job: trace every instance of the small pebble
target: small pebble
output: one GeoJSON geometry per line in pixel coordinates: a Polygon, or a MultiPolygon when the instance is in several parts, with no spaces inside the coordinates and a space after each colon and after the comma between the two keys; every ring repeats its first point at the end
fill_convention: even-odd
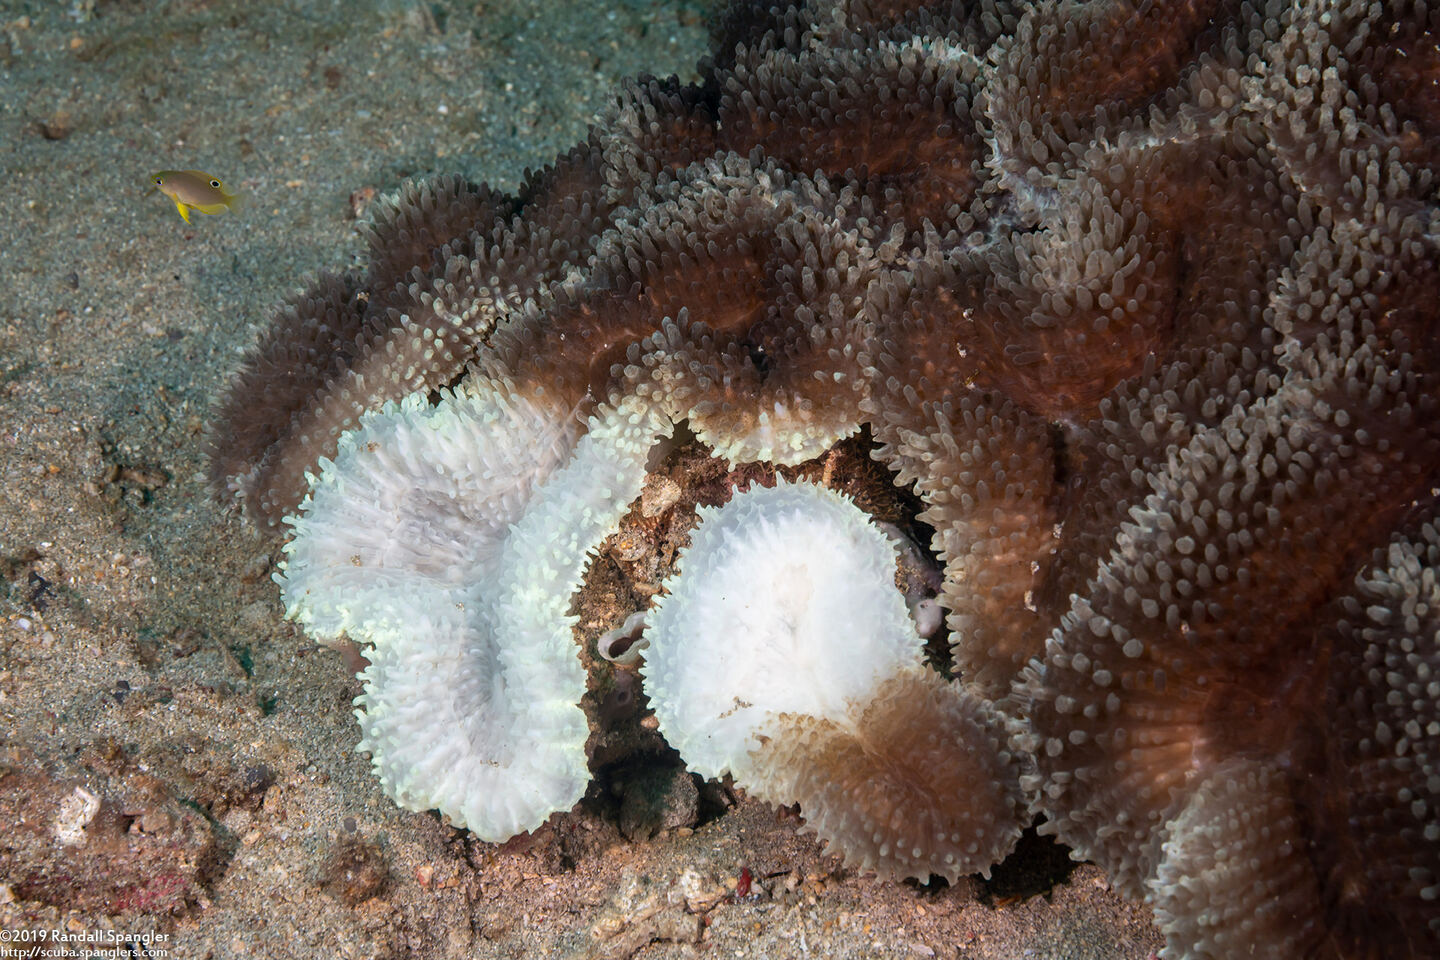
{"type": "Polygon", "coordinates": [[[382,851],[376,842],[354,837],[347,837],[334,844],[320,868],[320,887],[336,897],[349,906],[354,906],[379,894],[386,884],[388,872],[382,851]]]}

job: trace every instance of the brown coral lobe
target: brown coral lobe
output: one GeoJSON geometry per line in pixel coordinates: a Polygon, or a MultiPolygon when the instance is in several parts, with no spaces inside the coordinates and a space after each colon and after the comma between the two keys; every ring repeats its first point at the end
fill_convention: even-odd
{"type": "MultiPolygon", "coordinates": [[[[1023,781],[1048,829],[1154,907],[1172,956],[1426,957],[1440,955],[1440,685],[1436,513],[1440,487],[1440,208],[1437,199],[1440,10],[1424,0],[1091,2],[813,0],[790,6],[732,2],[716,21],[714,56],[695,85],[646,78],[626,86],[586,141],[509,197],[449,177],[405,188],[371,228],[368,269],[320,279],[280,309],[219,405],[211,461],[214,486],[240,496],[251,518],[274,525],[306,495],[305,477],[368,409],[469,377],[499,378],[578,412],[626,397],[666,405],[725,459],[800,462],[868,424],[878,459],[921,498],[946,575],[942,598],[964,692],[1016,728],[1036,767],[1023,781]]],[[[902,711],[857,755],[830,730],[789,729],[772,749],[811,783],[806,817],[896,819],[916,804],[900,773],[850,797],[815,771],[857,763],[898,764],[899,744],[918,742],[902,711]]],[[[945,761],[995,765],[1012,744],[956,728],[945,761]]],[[[977,819],[955,849],[1001,855],[977,819]]],[[[945,874],[946,854],[916,841],[909,853],[945,874]]],[[[855,845],[854,858],[879,865],[895,853],[855,845]]]]}
{"type": "Polygon", "coordinates": [[[765,786],[761,795],[798,799],[812,829],[829,838],[827,847],[856,865],[889,876],[925,876],[932,872],[952,881],[968,872],[985,874],[1015,847],[1026,800],[1018,784],[1021,765],[1008,749],[1004,722],[981,700],[967,696],[929,670],[902,670],[879,684],[874,699],[853,709],[847,723],[786,714],[779,717],[755,753],[755,780],[765,786]]]}

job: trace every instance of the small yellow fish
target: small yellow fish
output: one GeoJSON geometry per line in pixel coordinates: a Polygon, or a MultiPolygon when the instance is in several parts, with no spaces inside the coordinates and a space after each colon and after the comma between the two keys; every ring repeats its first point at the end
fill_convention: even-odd
{"type": "Polygon", "coordinates": [[[193,210],[212,215],[239,207],[240,196],[230,191],[223,181],[200,170],[187,170],[181,171],[167,170],[152,174],[150,180],[161,192],[173,201],[185,222],[190,223],[189,211],[193,210]]]}

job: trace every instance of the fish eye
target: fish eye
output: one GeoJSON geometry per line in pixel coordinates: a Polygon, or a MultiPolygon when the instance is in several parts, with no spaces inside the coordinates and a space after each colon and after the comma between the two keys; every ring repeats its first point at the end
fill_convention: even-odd
{"type": "Polygon", "coordinates": [[[209,182],[209,185],[213,188],[218,188],[221,186],[221,182],[217,179],[212,178],[209,182]]]}
{"type": "Polygon", "coordinates": [[[158,185],[163,185],[163,178],[159,176],[154,176],[154,182],[158,185]]]}

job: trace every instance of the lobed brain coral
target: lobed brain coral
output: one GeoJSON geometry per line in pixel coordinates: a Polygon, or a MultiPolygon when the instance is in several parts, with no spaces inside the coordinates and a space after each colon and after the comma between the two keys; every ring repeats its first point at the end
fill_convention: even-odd
{"type": "MultiPolygon", "coordinates": [[[[856,683],[847,658],[763,680],[778,706],[710,761],[780,801],[800,797],[808,820],[857,862],[912,876],[985,868],[943,844],[897,846],[865,823],[951,822],[976,795],[1013,796],[958,846],[1000,856],[1014,803],[1152,907],[1171,956],[1424,957],[1440,955],[1440,634],[1435,568],[1440,556],[1440,325],[1440,8],[1423,0],[1091,0],[814,1],[787,7],[733,2],[715,21],[713,56],[694,85],[644,78],[626,85],[585,141],[510,196],[451,177],[407,186],[371,227],[368,268],[321,278],[278,311],[218,406],[212,479],[260,525],[290,524],[282,588],[291,612],[318,637],[343,631],[374,646],[359,715],[378,773],[401,804],[440,809],[488,838],[531,828],[584,790],[584,683],[567,609],[587,561],[639,493],[654,444],[681,423],[724,461],[798,464],[862,429],[898,486],[914,489],[933,534],[957,684],[924,673],[898,713],[887,684],[856,683]],[[890,764],[921,741],[992,780],[912,791],[887,778],[837,791],[800,783],[828,754],[890,764]],[[836,728],[879,730],[857,749],[836,728]],[[812,711],[823,684],[845,695],[812,711]],[[968,704],[951,723],[943,702],[968,704]]],[[[704,614],[669,617],[664,634],[693,644],[738,604],[683,559],[661,615],[688,596],[704,614]]],[[[829,643],[910,650],[876,563],[834,568],[844,591],[873,598],[874,631],[829,643]]],[[[707,661],[653,639],[673,693],[707,661]]],[[[766,515],[742,507],[734,537],[763,544],[766,515]]],[[[796,538],[774,538],[772,564],[801,563],[796,538]]]]}

